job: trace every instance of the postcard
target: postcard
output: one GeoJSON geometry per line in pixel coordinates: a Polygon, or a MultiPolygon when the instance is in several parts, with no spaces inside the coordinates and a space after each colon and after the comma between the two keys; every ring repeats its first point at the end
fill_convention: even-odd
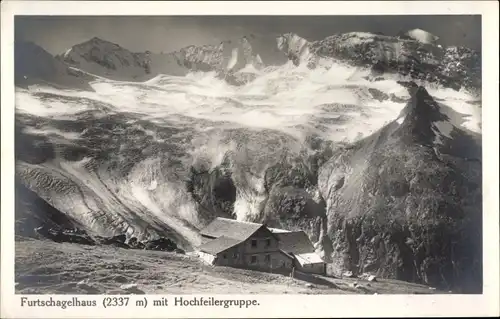
{"type": "Polygon", "coordinates": [[[475,1],[437,2],[313,2],[259,2],[7,1],[2,4],[2,250],[1,311],[4,318],[142,318],[202,318],[495,316],[499,314],[498,117],[498,2],[475,1]]]}

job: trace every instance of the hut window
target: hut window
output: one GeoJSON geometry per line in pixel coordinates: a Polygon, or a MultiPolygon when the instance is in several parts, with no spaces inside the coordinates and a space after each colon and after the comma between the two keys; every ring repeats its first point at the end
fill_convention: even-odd
{"type": "Polygon", "coordinates": [[[258,256],[254,255],[252,256],[251,257],[251,263],[253,264],[257,263],[257,257],[258,256]]]}
{"type": "Polygon", "coordinates": [[[257,248],[257,240],[253,239],[251,242],[251,246],[255,248],[256,246],[257,248]]]}
{"type": "Polygon", "coordinates": [[[238,257],[238,253],[234,253],[233,255],[233,259],[237,259],[238,257]]]}
{"type": "Polygon", "coordinates": [[[225,259],[227,259],[227,254],[225,252],[223,255],[224,260],[225,259]]]}
{"type": "Polygon", "coordinates": [[[270,254],[266,254],[265,257],[265,261],[266,263],[270,263],[271,259],[270,256],[271,258],[270,254]]]}
{"type": "Polygon", "coordinates": [[[271,246],[271,242],[270,238],[266,238],[265,241],[266,245],[265,243],[266,247],[270,247],[271,246]]]}

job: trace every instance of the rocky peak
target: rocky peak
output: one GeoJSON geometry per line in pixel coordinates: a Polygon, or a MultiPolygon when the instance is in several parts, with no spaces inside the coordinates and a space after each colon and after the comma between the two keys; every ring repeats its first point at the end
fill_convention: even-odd
{"type": "Polygon", "coordinates": [[[407,87],[411,97],[406,106],[401,112],[400,119],[402,119],[402,123],[396,132],[405,142],[416,143],[423,145],[433,145],[436,139],[436,132],[434,128],[434,122],[447,121],[448,117],[440,111],[440,107],[429,94],[425,88],[414,83],[410,82],[407,87]]]}
{"type": "Polygon", "coordinates": [[[98,50],[103,52],[110,53],[114,51],[118,51],[129,52],[127,49],[123,48],[117,44],[111,42],[106,40],[104,40],[98,37],[94,37],[90,39],[81,43],[75,45],[70,48],[64,55],[65,59],[71,55],[75,55],[75,53],[84,54],[89,51],[94,50],[98,50]]]}
{"type": "Polygon", "coordinates": [[[69,65],[76,67],[90,73],[106,77],[131,80],[138,77],[140,78],[147,74],[147,68],[149,64],[147,60],[147,54],[143,53],[140,54],[134,53],[116,44],[98,37],[94,37],[86,41],[73,46],[62,55],[57,57],[69,65]]]}
{"type": "Polygon", "coordinates": [[[458,90],[463,87],[470,89],[476,89],[480,87],[480,55],[473,50],[466,48],[457,48],[453,47],[445,48],[437,43],[438,37],[419,29],[401,32],[396,36],[390,36],[373,33],[361,32],[337,33],[318,41],[310,42],[296,34],[292,33],[283,34],[277,38],[277,47],[291,60],[296,64],[305,64],[312,69],[324,61],[337,61],[359,67],[374,67],[375,73],[398,73],[416,80],[423,80],[435,83],[458,90]]]}
{"type": "Polygon", "coordinates": [[[95,36],[96,37],[94,37],[88,41],[91,41],[89,42],[104,43],[112,43],[108,41],[107,41],[95,36]]]}
{"type": "Polygon", "coordinates": [[[352,65],[356,67],[371,68],[377,77],[387,73],[398,73],[416,80],[432,82],[456,89],[465,88],[479,91],[481,83],[480,71],[481,67],[480,54],[467,48],[453,47],[444,48],[436,43],[437,37],[423,30],[415,29],[392,36],[375,33],[361,32],[338,33],[321,40],[312,42],[294,33],[286,33],[276,37],[272,35],[250,35],[213,44],[201,45],[191,45],[169,54],[133,53],[117,44],[95,37],[74,46],[59,58],[66,63],[90,73],[116,79],[133,80],[143,80],[145,74],[149,76],[174,70],[181,74],[191,71],[215,71],[224,75],[247,71],[254,72],[268,66],[280,66],[291,60],[295,65],[305,65],[311,69],[320,66],[327,67],[335,61],[352,65]]]}

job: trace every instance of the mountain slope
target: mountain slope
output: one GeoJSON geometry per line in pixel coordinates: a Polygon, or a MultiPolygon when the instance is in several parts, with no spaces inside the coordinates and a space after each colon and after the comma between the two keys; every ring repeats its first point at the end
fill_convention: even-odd
{"type": "Polygon", "coordinates": [[[290,61],[297,65],[304,65],[310,68],[329,67],[334,62],[341,61],[357,67],[371,68],[374,78],[386,73],[391,73],[409,77],[414,80],[431,82],[458,90],[462,87],[477,92],[481,84],[480,73],[480,54],[467,48],[459,47],[444,47],[435,43],[436,37],[423,30],[415,29],[396,37],[364,32],[355,32],[336,34],[319,41],[310,42],[296,34],[290,33],[276,37],[250,35],[212,45],[192,45],[170,53],[134,53],[116,44],[97,38],[75,45],[57,58],[70,65],[89,73],[116,80],[131,81],[144,81],[152,78],[159,74],[165,74],[182,76],[192,71],[214,71],[231,84],[241,85],[256,78],[255,72],[269,66],[280,66],[290,61]]]}
{"type": "Polygon", "coordinates": [[[24,186],[20,181],[16,181],[15,192],[16,235],[30,237],[36,236],[35,235],[34,229],[42,226],[51,227],[73,228],[82,227],[77,221],[69,217],[64,213],[58,210],[41,198],[34,192],[24,186]]]}
{"type": "Polygon", "coordinates": [[[140,80],[147,79],[149,72],[149,62],[145,54],[139,54],[133,53],[128,50],[123,48],[117,44],[95,37],[87,41],[73,46],[62,55],[57,58],[74,67],[76,67],[92,74],[118,80],[131,80],[135,79],[140,80]]]}
{"type": "Polygon", "coordinates": [[[349,33],[336,34],[319,41],[310,42],[293,33],[285,34],[278,38],[279,48],[286,53],[295,64],[304,64],[311,68],[331,64],[331,59],[340,60],[355,66],[371,68],[375,77],[387,72],[410,76],[412,79],[437,83],[455,89],[466,88],[474,90],[479,90],[481,84],[480,69],[480,54],[468,48],[458,47],[450,47],[444,48],[439,45],[431,44],[409,37],[395,37],[363,32],[353,32],[349,33]]]}
{"type": "Polygon", "coordinates": [[[165,74],[182,76],[191,71],[215,71],[224,76],[239,71],[248,66],[256,70],[261,69],[267,65],[283,64],[287,60],[277,48],[275,42],[267,38],[263,41],[252,36],[239,38],[241,39],[224,41],[216,45],[204,45],[198,46],[192,45],[170,53],[154,53],[147,51],[143,53],[134,53],[118,45],[96,37],[74,46],[57,58],[70,65],[90,73],[116,80],[133,81],[142,81],[150,79],[159,74],[165,74]],[[265,60],[261,56],[254,48],[258,48],[265,60]]]}
{"type": "Polygon", "coordinates": [[[37,45],[31,42],[16,42],[14,51],[15,53],[15,86],[25,86],[33,84],[43,83],[61,88],[67,88],[87,90],[92,90],[87,82],[93,78],[70,68],[37,45]]]}
{"type": "Polygon", "coordinates": [[[15,271],[16,293],[23,294],[154,294],[197,294],[201,293],[214,294],[286,294],[434,294],[443,292],[422,285],[382,279],[374,282],[362,281],[351,278],[340,279],[334,278],[319,278],[313,284],[286,276],[249,270],[224,267],[212,267],[205,264],[198,258],[194,256],[144,250],[134,250],[105,246],[88,246],[27,239],[15,242],[15,271]]]}
{"type": "Polygon", "coordinates": [[[414,85],[409,87],[411,99],[399,118],[381,129],[374,134],[336,152],[328,162],[320,169],[319,182],[321,192],[326,201],[330,235],[335,249],[335,257],[344,267],[357,273],[372,272],[380,276],[420,282],[442,287],[457,289],[466,292],[481,291],[481,266],[478,262],[481,258],[481,162],[469,150],[477,149],[480,141],[465,137],[474,135],[451,121],[440,109],[424,88],[414,85]],[[452,127],[455,139],[443,137],[435,124],[445,122],[452,127]],[[463,147],[467,152],[454,152],[456,144],[472,143],[471,148],[463,147]]]}

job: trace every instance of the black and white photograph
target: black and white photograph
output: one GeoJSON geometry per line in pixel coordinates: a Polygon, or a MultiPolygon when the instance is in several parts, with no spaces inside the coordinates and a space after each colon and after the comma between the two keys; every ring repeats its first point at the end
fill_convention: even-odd
{"type": "Polygon", "coordinates": [[[342,15],[244,15],[168,15],[167,11],[159,15],[15,15],[13,28],[14,82],[13,164],[14,293],[20,295],[189,295],[193,294],[320,295],[482,295],[484,288],[483,189],[482,78],[484,31],[480,14],[342,15]]]}

